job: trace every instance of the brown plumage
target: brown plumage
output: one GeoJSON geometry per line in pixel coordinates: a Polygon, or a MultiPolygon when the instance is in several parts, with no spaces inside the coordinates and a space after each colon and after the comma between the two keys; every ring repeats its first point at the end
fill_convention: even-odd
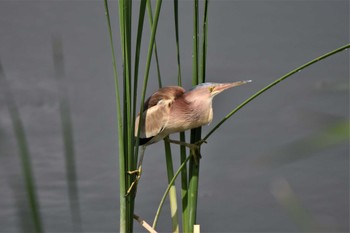
{"type": "MultiPolygon", "coordinates": [[[[142,174],[142,163],[146,146],[150,144],[155,143],[164,138],[170,134],[183,131],[201,126],[210,123],[213,117],[212,100],[214,96],[229,88],[251,82],[250,81],[242,81],[231,83],[205,83],[198,85],[191,90],[186,92],[182,87],[174,86],[161,88],[149,97],[144,104],[144,108],[140,122],[140,114],[137,116],[135,124],[135,136],[137,137],[139,125],[139,120],[141,125],[139,145],[142,145],[141,155],[139,161],[138,169],[133,171],[128,171],[128,175],[136,174],[136,178],[132,183],[127,191],[126,195],[128,195],[137,184],[142,174]]],[[[198,147],[198,144],[188,144],[188,143],[169,140],[170,142],[188,146],[192,150],[198,147]]]]}
{"type": "MultiPolygon", "coordinates": [[[[172,86],[161,88],[149,97],[144,104],[144,109],[141,120],[140,141],[139,145],[148,145],[157,142],[170,134],[183,131],[205,125],[210,123],[213,117],[212,100],[214,96],[229,88],[250,82],[250,80],[231,83],[205,83],[198,85],[191,90],[186,92],[182,87],[176,86],[172,86]]],[[[135,136],[137,136],[139,120],[140,115],[138,115],[135,124],[135,136]]]]}

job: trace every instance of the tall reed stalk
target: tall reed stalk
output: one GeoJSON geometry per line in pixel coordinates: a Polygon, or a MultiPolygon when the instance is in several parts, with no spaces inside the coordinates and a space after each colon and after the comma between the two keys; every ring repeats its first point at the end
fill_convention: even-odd
{"type": "MultiPolygon", "coordinates": [[[[187,176],[188,174],[187,169],[187,165],[188,164],[184,163],[186,159],[186,147],[182,145],[180,145],[180,160],[181,164],[184,164],[184,169],[181,170],[181,192],[182,214],[182,231],[184,232],[188,232],[188,222],[189,214],[188,216],[189,211],[188,204],[188,191],[187,193],[188,187],[188,183],[187,176]]],[[[182,86],[181,66],[180,51],[179,35],[178,6],[178,0],[174,0],[174,18],[176,46],[176,51],[178,74],[178,86],[182,86]]],[[[181,142],[185,142],[186,140],[185,133],[180,131],[179,136],[181,142]]]]}
{"type": "MultiPolygon", "coordinates": [[[[119,23],[121,43],[122,57],[122,68],[123,66],[122,76],[123,86],[122,91],[120,88],[114,49],[114,42],[110,17],[109,12],[108,0],[104,1],[111,47],[114,75],[116,95],[117,123],[118,123],[119,156],[120,194],[120,232],[132,232],[133,228],[134,206],[137,186],[133,189],[130,195],[126,195],[128,189],[135,180],[135,177],[127,174],[127,171],[131,171],[137,169],[138,151],[138,140],[134,140],[134,134],[137,97],[138,89],[137,85],[138,81],[139,59],[143,26],[146,4],[146,0],[141,0],[138,25],[134,69],[134,77],[132,74],[132,56],[131,52],[132,44],[132,1],[124,0],[118,1],[119,17],[119,23]],[[120,97],[120,93],[123,93],[123,98],[120,97]]],[[[156,5],[155,13],[151,30],[151,35],[149,43],[142,89],[141,100],[141,104],[145,99],[145,95],[147,87],[152,54],[161,6],[162,0],[157,0],[156,5]]],[[[143,111],[143,103],[141,105],[140,113],[143,111]]]]}
{"type": "MultiPolygon", "coordinates": [[[[193,52],[192,83],[194,85],[205,82],[206,58],[207,32],[207,26],[208,0],[204,1],[204,8],[202,40],[202,51],[199,50],[199,9],[198,0],[194,0],[193,27],[193,52]],[[201,52],[201,57],[199,57],[200,52],[201,52]]],[[[188,224],[185,229],[186,232],[193,232],[194,226],[196,223],[197,212],[198,192],[199,179],[200,157],[200,150],[194,152],[197,153],[190,159],[189,166],[189,173],[188,204],[188,224]]],[[[191,130],[191,136],[190,140],[192,144],[197,143],[201,140],[201,127],[191,130]]]]}

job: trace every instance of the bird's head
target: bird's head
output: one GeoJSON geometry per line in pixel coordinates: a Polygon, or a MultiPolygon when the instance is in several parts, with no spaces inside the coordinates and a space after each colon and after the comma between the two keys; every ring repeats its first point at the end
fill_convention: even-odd
{"type": "Polygon", "coordinates": [[[229,83],[213,83],[209,82],[200,84],[196,86],[193,90],[194,91],[200,93],[209,97],[213,97],[218,94],[225,90],[233,87],[238,86],[251,82],[251,80],[244,80],[246,81],[241,81],[229,83]]]}

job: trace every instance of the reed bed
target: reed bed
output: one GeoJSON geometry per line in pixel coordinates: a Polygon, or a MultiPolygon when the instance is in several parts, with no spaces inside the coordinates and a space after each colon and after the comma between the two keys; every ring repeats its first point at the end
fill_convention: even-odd
{"type": "MultiPolygon", "coordinates": [[[[121,41],[123,70],[123,78],[119,80],[114,50],[114,42],[109,14],[108,0],[104,0],[111,46],[116,90],[116,96],[119,143],[120,185],[120,232],[132,232],[133,228],[134,204],[137,188],[130,194],[126,196],[126,192],[135,178],[128,176],[125,172],[137,169],[138,151],[138,140],[134,140],[133,134],[135,118],[137,112],[143,112],[143,104],[138,111],[135,106],[139,99],[142,104],[145,100],[145,94],[148,82],[150,66],[153,53],[156,61],[159,87],[163,86],[159,67],[157,49],[155,40],[162,1],[157,0],[153,16],[151,2],[144,0],[140,1],[134,60],[134,75],[131,74],[131,37],[132,1],[119,0],[118,4],[119,12],[119,25],[121,41]],[[148,14],[151,31],[148,47],[145,72],[143,76],[143,84],[140,97],[136,94],[139,93],[138,78],[140,51],[146,6],[148,14]],[[123,89],[119,89],[121,80],[123,84],[123,89]],[[119,93],[124,93],[122,99],[119,93]]],[[[194,232],[197,214],[198,188],[200,169],[200,149],[195,156],[190,155],[186,156],[186,150],[182,145],[180,151],[181,165],[174,174],[170,145],[165,141],[165,154],[167,163],[168,179],[168,186],[161,200],[153,222],[151,230],[157,229],[157,223],[163,205],[169,193],[172,221],[172,232],[194,232]],[[180,229],[176,210],[177,208],[175,180],[181,173],[181,202],[182,208],[181,213],[182,225],[180,229]]],[[[205,82],[208,23],[209,0],[202,1],[202,8],[198,0],[193,0],[193,27],[192,86],[205,82]],[[201,9],[203,22],[199,22],[201,9]]],[[[268,90],[287,78],[313,64],[332,55],[349,48],[348,44],[315,59],[293,70],[254,94],[224,117],[204,138],[201,133],[201,128],[191,129],[190,143],[206,140],[228,119],[247,104],[268,90]]],[[[178,1],[174,0],[174,17],[178,75],[178,85],[182,86],[180,50],[181,46],[179,42],[178,1]]],[[[184,133],[180,133],[180,140],[186,142],[184,133]]]]}

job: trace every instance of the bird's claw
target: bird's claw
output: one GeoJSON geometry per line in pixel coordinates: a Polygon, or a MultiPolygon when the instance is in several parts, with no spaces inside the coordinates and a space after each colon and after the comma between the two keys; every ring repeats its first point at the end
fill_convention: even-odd
{"type": "Polygon", "coordinates": [[[137,184],[141,177],[142,171],[142,167],[140,166],[137,170],[129,171],[127,171],[128,176],[129,175],[133,175],[136,174],[135,180],[132,182],[125,195],[126,196],[128,196],[133,188],[135,187],[136,189],[137,185],[137,184]]]}
{"type": "Polygon", "coordinates": [[[138,170],[128,171],[127,170],[127,174],[132,175],[136,174],[136,176],[139,176],[141,172],[140,173],[140,169],[136,169],[138,170]]]}
{"type": "Polygon", "coordinates": [[[199,163],[199,159],[201,159],[200,149],[200,145],[204,142],[199,142],[201,141],[197,142],[193,144],[191,144],[190,148],[190,152],[194,158],[195,163],[198,167],[199,163]]]}
{"type": "Polygon", "coordinates": [[[194,143],[194,144],[199,146],[203,144],[203,143],[207,143],[207,141],[202,139],[198,141],[194,143]]]}

